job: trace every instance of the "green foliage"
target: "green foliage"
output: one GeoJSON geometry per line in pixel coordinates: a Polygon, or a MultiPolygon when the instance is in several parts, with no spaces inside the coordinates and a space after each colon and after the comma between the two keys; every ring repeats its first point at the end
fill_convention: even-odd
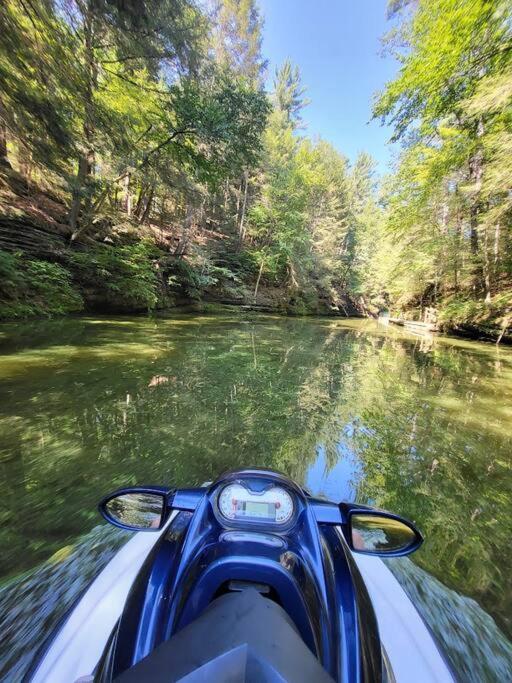
{"type": "Polygon", "coordinates": [[[106,302],[119,309],[145,309],[149,311],[155,308],[158,301],[160,284],[155,264],[155,259],[159,254],[152,243],[148,241],[142,241],[135,244],[117,247],[100,246],[92,250],[73,253],[72,262],[82,283],[86,286],[100,291],[104,297],[106,302]]]}
{"type": "Polygon", "coordinates": [[[293,67],[290,61],[286,60],[280,67],[276,69],[274,80],[274,91],[273,95],[276,105],[276,109],[285,113],[288,121],[297,127],[301,122],[300,112],[310,101],[303,99],[306,90],[302,85],[299,70],[297,66],[293,67]]]}
{"type": "Polygon", "coordinates": [[[214,74],[207,87],[192,79],[184,80],[172,89],[172,110],[175,121],[174,127],[179,130],[190,130],[185,142],[175,149],[176,160],[199,182],[207,183],[215,188],[218,183],[234,174],[240,173],[246,164],[254,164],[258,159],[262,144],[261,135],[266,122],[268,107],[267,99],[263,93],[254,89],[243,79],[234,80],[228,73],[214,74]]]}
{"type": "Polygon", "coordinates": [[[21,274],[19,266],[20,254],[11,254],[10,252],[0,251],[0,280],[4,295],[15,295],[17,287],[21,284],[21,274]]]}
{"type": "Polygon", "coordinates": [[[50,2],[39,2],[37,11],[25,10],[24,4],[10,1],[0,4],[0,94],[0,117],[16,135],[18,143],[31,153],[36,161],[51,169],[65,174],[67,170],[66,163],[76,151],[75,132],[76,110],[72,94],[81,77],[75,60],[69,60],[76,47],[70,27],[57,19],[50,2]]]}
{"type": "Polygon", "coordinates": [[[394,254],[388,259],[387,292],[394,308],[438,306],[442,322],[456,324],[468,320],[487,320],[507,312],[498,301],[511,284],[512,244],[509,237],[512,214],[510,187],[512,148],[512,98],[511,5],[506,1],[422,0],[405,12],[398,30],[402,47],[400,55],[401,67],[397,78],[386,86],[375,106],[375,114],[394,124],[396,139],[402,138],[406,143],[396,172],[385,187],[386,221],[383,225],[383,244],[392,242],[394,254]]]}
{"type": "Polygon", "coordinates": [[[178,259],[173,262],[167,282],[174,291],[182,293],[193,300],[200,301],[207,289],[215,287],[220,290],[230,290],[231,294],[236,293],[236,286],[240,284],[241,280],[238,274],[225,265],[216,264],[209,257],[197,257],[193,263],[183,259],[178,259]]]}
{"type": "Polygon", "coordinates": [[[82,297],[73,285],[71,273],[61,265],[45,261],[26,259],[22,253],[11,253],[0,251],[0,318],[7,319],[34,316],[46,316],[59,315],[81,310],[83,306],[82,297]]]}
{"type": "Polygon", "coordinates": [[[232,245],[231,247],[221,251],[213,256],[216,263],[225,267],[230,271],[235,274],[237,279],[242,280],[249,280],[253,278],[257,275],[259,263],[252,252],[248,249],[240,250],[234,249],[232,245]]]}
{"type": "Polygon", "coordinates": [[[397,78],[389,83],[377,102],[374,113],[378,116],[388,118],[395,125],[395,138],[403,136],[409,128],[419,125],[421,131],[426,134],[434,134],[436,124],[447,115],[454,113],[462,99],[471,95],[483,74],[498,68],[503,61],[503,55],[497,46],[505,44],[508,37],[507,17],[510,11],[509,3],[505,0],[419,0],[410,20],[406,17],[401,26],[401,44],[407,46],[398,56],[402,64],[397,78]]]}
{"type": "Polygon", "coordinates": [[[279,106],[272,114],[266,131],[260,197],[251,207],[249,213],[249,233],[253,241],[252,254],[261,268],[262,275],[272,283],[285,283],[296,308],[302,312],[317,311],[320,298],[331,308],[346,311],[344,300],[358,295],[363,271],[360,258],[366,227],[381,212],[375,201],[372,177],[373,161],[367,156],[361,156],[351,170],[346,159],[325,141],[313,143],[306,138],[298,138],[294,133],[295,124],[286,109],[279,106]]]}
{"type": "Polygon", "coordinates": [[[440,317],[440,322],[451,326],[472,321],[476,322],[476,320],[485,308],[482,303],[470,298],[453,297],[444,302],[440,317]]]}
{"type": "Polygon", "coordinates": [[[467,296],[455,295],[447,297],[443,302],[439,317],[440,323],[450,328],[466,324],[480,326],[485,332],[487,328],[496,335],[500,328],[507,328],[510,322],[510,312],[512,308],[512,294],[509,290],[494,296],[490,305],[467,296]]]}
{"type": "Polygon", "coordinates": [[[93,249],[90,259],[79,251],[74,263],[87,287],[104,290],[106,304],[154,308],[163,285],[197,300],[212,289],[252,301],[267,286],[280,288],[284,305],[305,312],[329,309],[342,312],[376,313],[382,306],[396,309],[438,307],[444,320],[460,320],[461,314],[506,317],[510,312],[499,297],[512,286],[512,194],[509,187],[512,174],[512,13],[507,0],[428,0],[390,2],[390,14],[396,23],[386,42],[400,59],[400,71],[375,101],[375,115],[390,122],[404,146],[396,171],[377,188],[371,157],[363,153],[351,164],[325,140],[313,141],[301,132],[301,113],[307,102],[299,71],[288,59],[275,73],[274,91],[267,96],[263,89],[262,20],[255,0],[217,0],[209,10],[196,0],[146,0],[123,3],[57,0],[34,5],[7,0],[0,9],[0,20],[7,30],[0,33],[0,154],[8,157],[49,184],[56,183],[67,193],[70,236],[79,241],[86,232],[104,237],[113,226],[126,225],[139,244],[158,233],[174,261],[170,270],[160,269],[161,280],[151,260],[162,257],[150,247],[116,246],[93,249]],[[466,307],[442,312],[443,302],[474,300],[478,314],[466,307]]]}
{"type": "Polygon", "coordinates": [[[217,62],[225,69],[234,74],[238,74],[245,78],[254,86],[260,86],[266,64],[261,55],[262,31],[263,22],[255,0],[216,0],[216,22],[213,45],[217,62]]]}
{"type": "MultiPolygon", "coordinates": [[[[144,0],[136,12],[130,3],[48,3],[37,19],[12,0],[1,11],[12,32],[0,38],[0,78],[4,73],[5,89],[0,112],[16,145],[25,145],[41,168],[51,168],[59,174],[70,200],[69,223],[73,241],[101,226],[131,223],[130,231],[136,233],[139,225],[157,222],[162,233],[181,231],[172,269],[164,275],[173,290],[199,300],[205,291],[213,288],[246,299],[259,283],[279,287],[292,308],[305,312],[317,309],[320,298],[336,310],[358,287],[357,248],[363,237],[361,220],[364,204],[359,187],[352,186],[347,162],[331,145],[299,137],[301,111],[307,104],[298,69],[286,61],[276,74],[275,91],[269,99],[262,88],[265,61],[261,53],[261,19],[254,0],[220,0],[213,15],[208,17],[193,0],[144,0]],[[196,235],[212,227],[223,238],[218,247],[196,245],[196,235]],[[51,114],[48,120],[41,116],[33,100],[22,102],[18,83],[26,81],[29,96],[41,101],[51,114]],[[49,73],[54,101],[42,90],[38,72],[49,73]]],[[[108,306],[155,307],[158,295],[151,255],[118,245],[77,252],[72,260],[80,281],[108,306]]]]}

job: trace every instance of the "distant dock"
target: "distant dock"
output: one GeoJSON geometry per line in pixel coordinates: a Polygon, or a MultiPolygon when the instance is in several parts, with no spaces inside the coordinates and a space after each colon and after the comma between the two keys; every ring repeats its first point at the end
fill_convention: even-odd
{"type": "MultiPolygon", "coordinates": [[[[419,321],[409,320],[398,318],[389,317],[387,320],[391,323],[418,332],[437,332],[439,329],[436,323],[430,322],[425,322],[419,321]]],[[[383,323],[387,319],[384,317],[383,323]]]]}

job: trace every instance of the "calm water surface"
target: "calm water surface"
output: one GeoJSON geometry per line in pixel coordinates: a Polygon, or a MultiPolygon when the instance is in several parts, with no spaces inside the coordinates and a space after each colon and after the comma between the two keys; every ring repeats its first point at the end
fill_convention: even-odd
{"type": "Polygon", "coordinates": [[[280,469],[319,495],[374,504],[415,519],[427,540],[413,560],[389,562],[442,645],[460,680],[504,680],[512,669],[512,570],[512,349],[445,338],[419,338],[367,321],[250,317],[184,316],[171,319],[89,318],[0,326],[0,534],[1,610],[4,622],[0,659],[0,678],[17,681],[47,634],[126,536],[99,524],[95,506],[101,495],[120,485],[159,483],[181,486],[199,484],[232,467],[258,465],[280,469]]]}

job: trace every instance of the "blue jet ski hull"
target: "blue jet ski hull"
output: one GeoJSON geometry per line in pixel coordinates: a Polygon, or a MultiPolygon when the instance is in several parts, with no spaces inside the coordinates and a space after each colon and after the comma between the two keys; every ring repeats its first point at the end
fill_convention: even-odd
{"type": "MultiPolygon", "coordinates": [[[[331,680],[348,682],[392,680],[449,681],[453,679],[427,628],[389,570],[376,555],[387,553],[355,547],[349,530],[358,513],[368,521],[380,514],[363,506],[335,504],[313,498],[285,476],[264,470],[244,470],[226,474],[209,487],[175,491],[150,487],[137,490],[161,492],[169,503],[160,528],[137,534],[126,544],[93,583],[55,637],[33,674],[31,681],[72,681],[94,673],[94,681],[156,680],[154,671],[167,670],[167,680],[185,680],[199,671],[209,680],[222,680],[228,670],[240,672],[238,680],[331,680]],[[221,631],[220,625],[230,623],[201,658],[205,633],[221,631]],[[272,659],[283,645],[297,667],[288,668],[285,658],[272,659]],[[174,663],[176,671],[157,665],[157,661],[174,663]],[[238,608],[245,620],[232,618],[238,608]],[[308,667],[318,666],[315,676],[308,667]]],[[[403,551],[390,549],[389,555],[406,554],[422,542],[419,533],[403,551]]],[[[107,502],[134,492],[127,489],[107,497],[107,502]]],[[[385,512],[391,522],[402,520],[385,512]]]]}

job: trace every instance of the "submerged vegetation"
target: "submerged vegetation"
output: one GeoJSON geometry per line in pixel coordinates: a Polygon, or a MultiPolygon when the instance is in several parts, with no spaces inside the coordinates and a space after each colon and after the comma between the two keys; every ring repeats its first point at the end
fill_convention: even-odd
{"type": "Polygon", "coordinates": [[[388,3],[392,28],[384,43],[399,60],[398,74],[375,99],[374,115],[391,123],[404,148],[391,175],[377,179],[372,160],[364,151],[353,163],[326,141],[309,139],[301,116],[308,99],[297,68],[287,61],[276,70],[270,92],[263,85],[269,70],[261,50],[263,21],[255,0],[176,0],[127,2],[84,0],[5,0],[0,9],[0,246],[5,276],[0,284],[1,318],[88,309],[149,310],[195,299],[243,303],[279,311],[374,315],[386,308],[399,315],[436,317],[447,328],[485,328],[496,337],[506,333],[512,314],[511,162],[512,154],[512,60],[511,5],[505,0],[425,0],[388,3]]]}

